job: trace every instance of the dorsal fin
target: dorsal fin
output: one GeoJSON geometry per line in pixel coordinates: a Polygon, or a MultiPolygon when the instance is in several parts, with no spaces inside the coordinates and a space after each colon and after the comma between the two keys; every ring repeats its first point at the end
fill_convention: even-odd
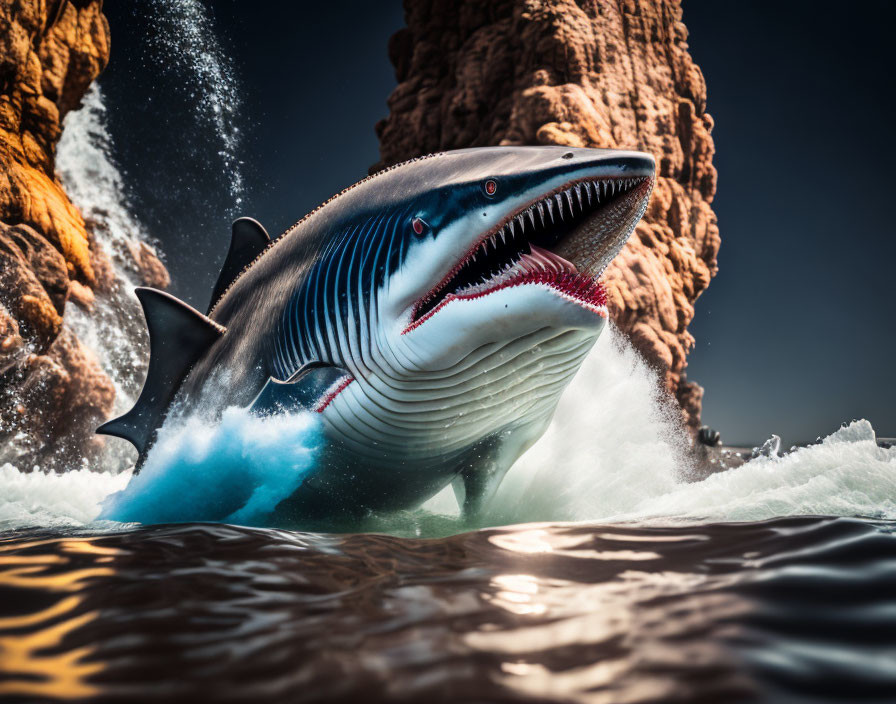
{"type": "Polygon", "coordinates": [[[150,339],[150,357],[146,379],[140,395],[133,408],[127,413],[100,426],[95,432],[125,438],[138,449],[142,460],[150,446],[154,433],[161,423],[178,388],[193,365],[226,330],[177,298],[156,289],[139,287],[134,290],[143,308],[150,339]]]}
{"type": "Polygon", "coordinates": [[[262,225],[254,219],[247,217],[242,217],[233,222],[232,229],[232,237],[229,250],[214,288],[209,306],[209,312],[237,277],[270,243],[270,237],[262,225]]]}

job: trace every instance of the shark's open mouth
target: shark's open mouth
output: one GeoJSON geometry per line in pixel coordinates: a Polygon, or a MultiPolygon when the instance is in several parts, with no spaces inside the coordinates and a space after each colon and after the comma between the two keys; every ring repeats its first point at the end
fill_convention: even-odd
{"type": "Polygon", "coordinates": [[[549,286],[562,295],[604,316],[607,298],[598,278],[622,247],[645,210],[653,182],[647,176],[632,178],[612,178],[579,180],[565,185],[524,208],[484,235],[443,279],[418,302],[413,311],[409,330],[417,326],[453,299],[476,298],[510,286],[537,284],[549,286]]]}

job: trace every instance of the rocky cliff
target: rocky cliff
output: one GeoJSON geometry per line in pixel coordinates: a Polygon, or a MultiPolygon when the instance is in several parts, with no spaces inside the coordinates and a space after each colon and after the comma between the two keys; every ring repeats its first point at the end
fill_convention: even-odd
{"type": "Polygon", "coordinates": [[[677,397],[688,425],[698,426],[703,389],[685,378],[686,356],[694,341],[687,328],[694,314],[694,302],[716,272],[719,232],[711,204],[716,186],[710,116],[706,112],[706,89],[702,74],[689,55],[679,0],[405,0],[406,27],[392,36],[389,49],[399,85],[389,98],[390,116],[377,125],[382,160],[373,170],[425,153],[472,146],[542,144],[641,149],[655,154],[659,174],[648,212],[627,246],[605,274],[612,316],[646,358],[664,375],[670,392],[677,397]]]}
{"type": "MultiPolygon", "coordinates": [[[[96,238],[95,225],[87,222],[66,195],[55,172],[55,154],[65,113],[77,108],[88,87],[107,64],[110,49],[108,25],[101,12],[102,0],[0,0],[0,461],[12,461],[25,470],[35,464],[49,466],[63,455],[67,462],[89,455],[100,446],[92,429],[110,413],[116,391],[94,355],[66,322],[68,309],[74,305],[90,316],[101,299],[114,294],[120,285],[115,266],[96,238]]],[[[131,265],[138,278],[157,285],[167,284],[167,275],[150,248],[134,243],[131,265]]]]}

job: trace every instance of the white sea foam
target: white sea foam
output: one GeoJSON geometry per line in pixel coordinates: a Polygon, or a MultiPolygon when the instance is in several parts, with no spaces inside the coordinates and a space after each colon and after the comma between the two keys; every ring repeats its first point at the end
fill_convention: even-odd
{"type": "Polygon", "coordinates": [[[94,522],[99,515],[101,503],[109,494],[124,489],[130,478],[130,472],[115,474],[94,472],[84,469],[74,469],[62,474],[46,473],[39,470],[28,473],[22,472],[11,464],[0,465],[0,531],[30,527],[58,527],[65,526],[80,527],[94,522]]]}
{"type": "MultiPolygon", "coordinates": [[[[878,448],[870,422],[854,421],[817,444],[780,456],[759,457],[742,466],[692,482],[685,435],[659,390],[654,374],[619,335],[608,331],[598,343],[564,396],[549,431],[509,472],[482,526],[534,521],[681,522],[758,520],[777,516],[815,514],[896,518],[896,449],[878,448]]],[[[83,525],[99,518],[102,499],[114,492],[121,492],[105,502],[105,518],[146,522],[202,520],[221,520],[264,525],[274,505],[294,490],[312,464],[320,432],[312,416],[304,415],[263,420],[232,408],[216,426],[192,418],[179,428],[166,429],[140,475],[125,489],[130,474],[112,475],[79,470],[63,475],[23,474],[9,465],[0,468],[0,527],[59,524],[83,525]]],[[[414,522],[426,534],[427,517],[449,516],[431,529],[440,532],[476,527],[456,519],[457,505],[448,489],[417,512],[373,522],[368,528],[406,532],[414,522]]]]}
{"type": "MultiPolygon", "coordinates": [[[[648,366],[613,328],[603,335],[564,395],[548,432],[509,472],[482,523],[494,525],[532,521],[671,521],[676,522],[760,520],[785,515],[818,515],[869,516],[896,519],[896,450],[878,447],[872,425],[864,419],[844,426],[819,443],[781,456],[775,451],[735,468],[695,481],[686,435],[648,366]]],[[[429,511],[450,514],[458,512],[452,491],[445,491],[425,505],[429,511]]]]}
{"type": "Polygon", "coordinates": [[[781,456],[759,457],[738,468],[712,475],[700,482],[680,484],[670,491],[648,492],[634,505],[609,518],[637,520],[668,518],[677,521],[747,521],[787,515],[824,515],[861,516],[896,519],[896,449],[878,447],[873,428],[867,420],[859,420],[843,426],[819,443],[781,456]]]}
{"type": "Polygon", "coordinates": [[[684,481],[690,472],[687,436],[677,411],[660,388],[656,375],[612,325],[603,335],[564,394],[548,431],[510,470],[494,502],[492,521],[509,522],[519,515],[520,507],[535,520],[541,517],[557,520],[582,520],[613,515],[633,509],[646,494],[670,491],[684,481]]]}

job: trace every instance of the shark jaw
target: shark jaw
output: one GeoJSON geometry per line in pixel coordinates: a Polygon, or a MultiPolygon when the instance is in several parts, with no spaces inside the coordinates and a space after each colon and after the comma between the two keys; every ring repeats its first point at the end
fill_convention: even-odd
{"type": "Polygon", "coordinates": [[[625,243],[646,208],[653,185],[652,177],[624,177],[585,178],[570,182],[546,194],[509,216],[495,228],[483,234],[437,285],[416,302],[404,334],[425,323],[453,301],[480,298],[510,287],[537,286],[545,288],[603,318],[607,318],[606,293],[598,278],[625,243]]]}

